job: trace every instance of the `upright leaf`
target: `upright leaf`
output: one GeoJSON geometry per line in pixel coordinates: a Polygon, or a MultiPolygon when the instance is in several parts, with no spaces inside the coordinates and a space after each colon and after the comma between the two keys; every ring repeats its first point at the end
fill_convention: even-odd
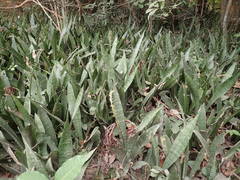
{"type": "Polygon", "coordinates": [[[73,87],[71,83],[68,83],[67,93],[68,106],[71,117],[76,131],[75,131],[77,135],[81,140],[82,138],[82,129],[81,114],[79,108],[82,99],[83,93],[83,89],[81,89],[78,95],[77,100],[75,97],[73,87]]]}
{"type": "Polygon", "coordinates": [[[138,68],[137,65],[134,70],[132,71],[134,72],[130,72],[130,75],[125,76],[124,88],[124,92],[126,92],[132,83],[137,72],[138,68]]]}
{"type": "Polygon", "coordinates": [[[72,157],[73,153],[73,148],[71,134],[71,130],[70,125],[67,121],[64,126],[64,128],[59,144],[58,148],[59,164],[63,164],[66,160],[72,157]]]}
{"type": "Polygon", "coordinates": [[[38,113],[39,116],[45,129],[46,134],[51,137],[52,140],[56,143],[57,143],[56,133],[54,127],[54,126],[51,120],[48,116],[46,112],[41,108],[39,108],[38,113]]]}
{"type": "Polygon", "coordinates": [[[199,110],[199,118],[198,123],[197,123],[200,130],[201,131],[205,131],[207,127],[206,123],[207,125],[207,119],[206,114],[205,105],[202,105],[199,110]]]}
{"type": "Polygon", "coordinates": [[[141,45],[144,35],[144,34],[143,32],[140,38],[137,43],[137,44],[132,53],[131,57],[129,61],[128,67],[129,71],[130,72],[133,66],[136,61],[138,53],[140,49],[141,45]]]}
{"type": "Polygon", "coordinates": [[[111,105],[114,117],[115,117],[116,122],[119,132],[119,134],[124,144],[126,141],[127,136],[126,131],[126,126],[125,122],[126,118],[124,115],[123,109],[119,95],[116,87],[114,86],[112,91],[110,93],[110,97],[111,105]]]}
{"type": "Polygon", "coordinates": [[[22,136],[25,147],[27,162],[28,168],[31,169],[33,168],[40,172],[44,174],[47,174],[47,172],[43,164],[39,158],[32,149],[25,139],[25,138],[26,137],[22,136]]]}
{"type": "Polygon", "coordinates": [[[192,136],[193,130],[194,130],[199,117],[200,116],[197,116],[188,123],[182,130],[178,135],[176,139],[174,141],[170,149],[168,154],[167,155],[165,162],[164,160],[163,168],[166,169],[167,169],[175,163],[175,162],[181,155],[182,154],[189,143],[189,141],[192,136]]]}
{"type": "Polygon", "coordinates": [[[191,90],[191,92],[193,96],[193,102],[195,106],[196,109],[200,108],[199,107],[201,97],[202,93],[201,95],[202,91],[201,88],[200,88],[196,79],[194,81],[185,71],[185,78],[187,83],[191,90]]]}

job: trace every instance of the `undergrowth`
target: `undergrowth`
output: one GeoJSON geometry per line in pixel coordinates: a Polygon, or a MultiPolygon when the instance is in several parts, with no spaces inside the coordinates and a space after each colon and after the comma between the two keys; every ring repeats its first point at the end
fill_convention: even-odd
{"type": "Polygon", "coordinates": [[[67,18],[61,25],[61,31],[56,30],[52,23],[39,18],[35,14],[25,18],[21,18],[13,23],[1,20],[0,51],[0,161],[1,171],[7,171],[21,179],[37,177],[44,179],[96,179],[112,178],[141,179],[179,179],[190,178],[217,179],[223,177],[238,178],[240,171],[239,114],[240,110],[239,91],[239,42],[233,36],[225,37],[218,30],[212,31],[199,27],[196,23],[189,27],[182,25],[178,32],[172,32],[162,28],[156,34],[152,34],[146,29],[139,30],[132,25],[107,28],[97,31],[92,28],[87,28],[77,22],[75,18],[67,18]]]}

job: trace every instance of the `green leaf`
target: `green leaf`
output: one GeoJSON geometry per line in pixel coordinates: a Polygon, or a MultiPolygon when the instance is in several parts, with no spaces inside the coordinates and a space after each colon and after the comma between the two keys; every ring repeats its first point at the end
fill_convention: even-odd
{"type": "Polygon", "coordinates": [[[225,73],[223,78],[221,82],[223,82],[228,79],[231,78],[233,73],[234,73],[237,63],[233,63],[226,73],[225,73]]]}
{"type": "MultiPolygon", "coordinates": [[[[204,138],[199,131],[195,130],[194,129],[194,133],[197,137],[201,143],[203,147],[204,150],[206,150],[204,151],[208,153],[209,148],[208,150],[208,144],[206,140],[204,138]]],[[[200,122],[200,117],[199,120],[200,122]]]]}
{"type": "Polygon", "coordinates": [[[127,137],[126,130],[126,126],[125,122],[126,118],[124,115],[123,109],[119,95],[116,87],[114,86],[112,91],[110,93],[111,109],[112,107],[113,114],[115,118],[116,122],[119,132],[119,134],[123,142],[123,144],[125,144],[127,137]]]}
{"type": "Polygon", "coordinates": [[[45,129],[43,125],[41,120],[37,114],[35,114],[34,117],[36,128],[36,130],[37,132],[45,134],[45,129]]]}
{"type": "Polygon", "coordinates": [[[136,135],[138,136],[136,140],[135,141],[135,137],[133,137],[133,141],[135,142],[129,144],[129,149],[131,149],[133,156],[136,156],[139,151],[141,151],[141,147],[142,148],[148,143],[150,143],[153,137],[156,133],[160,126],[160,124],[156,124],[158,125],[155,125],[149,128],[140,135],[136,135]]]}
{"type": "Polygon", "coordinates": [[[26,126],[30,125],[31,119],[32,119],[28,112],[18,99],[14,96],[12,96],[14,102],[19,112],[22,113],[23,117],[22,119],[24,120],[26,126]]]}
{"type": "Polygon", "coordinates": [[[209,174],[208,178],[209,176],[209,180],[213,180],[217,173],[217,170],[218,166],[217,168],[216,156],[213,156],[213,158],[211,162],[210,161],[211,165],[209,174]]]}
{"type": "Polygon", "coordinates": [[[41,172],[35,171],[28,171],[24,173],[17,177],[16,180],[49,180],[45,175],[40,173],[41,172]]]}
{"type": "Polygon", "coordinates": [[[53,93],[57,92],[56,91],[56,89],[58,86],[57,87],[58,83],[58,80],[55,76],[54,70],[54,66],[53,69],[47,82],[47,87],[46,91],[48,95],[50,101],[52,99],[53,93]]]}
{"type": "Polygon", "coordinates": [[[220,134],[220,135],[215,136],[214,140],[211,143],[209,147],[209,158],[207,168],[206,166],[207,177],[211,177],[210,176],[213,178],[216,174],[217,167],[215,166],[217,165],[216,162],[216,155],[221,152],[225,148],[221,145],[224,143],[224,134],[220,134]]]}
{"type": "Polygon", "coordinates": [[[240,136],[240,131],[234,130],[228,130],[225,132],[231,136],[235,135],[236,136],[240,136]]]}
{"type": "Polygon", "coordinates": [[[133,170],[141,169],[141,168],[145,166],[149,166],[149,164],[147,162],[143,161],[139,161],[135,162],[132,168],[133,168],[133,170]]]}
{"type": "Polygon", "coordinates": [[[133,51],[130,59],[129,60],[128,69],[130,73],[133,66],[134,65],[136,60],[137,60],[137,55],[140,49],[141,44],[144,36],[144,34],[143,32],[139,40],[138,41],[136,46],[133,51]]]}
{"type": "Polygon", "coordinates": [[[90,152],[75,156],[65,162],[57,171],[55,175],[55,180],[73,180],[79,176],[81,173],[82,175],[82,170],[86,168],[83,168],[84,164],[88,161],[93,154],[95,150],[95,149],[91,151],[90,152]]]}
{"type": "Polygon", "coordinates": [[[130,73],[130,75],[125,76],[124,88],[124,92],[128,92],[127,91],[129,87],[132,83],[137,72],[138,68],[138,66],[136,66],[133,72],[130,73]]]}
{"type": "Polygon", "coordinates": [[[189,122],[182,130],[178,135],[176,139],[174,141],[168,153],[165,162],[164,160],[163,168],[166,169],[167,169],[175,163],[175,162],[181,155],[184,151],[186,147],[187,147],[192,136],[192,134],[195,128],[197,122],[199,118],[199,116],[197,116],[189,122]]]}
{"type": "Polygon", "coordinates": [[[39,116],[41,120],[45,130],[46,134],[51,137],[52,140],[56,143],[57,143],[57,140],[55,130],[53,124],[51,120],[48,116],[46,112],[41,108],[39,108],[38,113],[39,116]]]}
{"type": "Polygon", "coordinates": [[[188,94],[188,87],[184,84],[182,85],[181,85],[178,95],[179,106],[181,106],[183,111],[183,112],[187,114],[189,111],[189,102],[190,102],[188,94]]]}
{"type": "Polygon", "coordinates": [[[73,153],[73,148],[71,134],[71,130],[70,125],[67,121],[64,126],[64,128],[61,139],[60,140],[58,148],[59,163],[60,165],[62,164],[68,159],[72,157],[73,153]]]}
{"type": "Polygon", "coordinates": [[[194,178],[193,177],[197,171],[198,170],[201,168],[202,167],[200,167],[202,162],[204,158],[204,155],[205,153],[203,149],[198,153],[196,160],[194,162],[193,160],[193,165],[191,167],[190,178],[194,178]]]}
{"type": "Polygon", "coordinates": [[[222,83],[221,83],[215,88],[214,88],[212,97],[211,98],[209,101],[208,106],[209,107],[219,98],[221,98],[232,86],[233,88],[233,86],[237,80],[240,74],[240,72],[233,74],[233,76],[228,79],[222,83]]]}
{"type": "Polygon", "coordinates": [[[29,169],[33,168],[40,172],[44,174],[47,174],[47,172],[41,161],[36,154],[29,145],[26,140],[24,136],[22,134],[22,138],[25,146],[26,155],[27,163],[29,169]]]}
{"type": "Polygon", "coordinates": [[[21,141],[18,137],[14,131],[8,124],[5,120],[0,117],[0,128],[4,130],[16,143],[21,149],[23,149],[23,145],[21,141]]]}
{"type": "Polygon", "coordinates": [[[113,62],[115,58],[116,54],[116,50],[118,42],[118,37],[116,36],[114,41],[112,45],[112,48],[110,53],[112,61],[113,62]]]}
{"type": "Polygon", "coordinates": [[[140,125],[137,127],[137,132],[140,132],[145,128],[152,122],[154,118],[160,110],[162,108],[157,108],[147,113],[141,121],[140,125]]]}
{"type": "Polygon", "coordinates": [[[31,76],[29,77],[30,85],[30,89],[29,87],[30,93],[30,99],[40,103],[43,104],[47,103],[46,102],[44,96],[42,96],[42,91],[41,89],[39,80],[32,77],[32,76],[29,72],[28,76],[31,76]]]}
{"type": "MultiPolygon", "coordinates": [[[[162,73],[162,76],[161,83],[166,83],[167,79],[171,77],[175,72],[180,70],[181,68],[180,63],[181,65],[181,62],[177,62],[179,63],[176,63],[170,66],[170,68],[169,68],[165,71],[162,73]]],[[[168,63],[170,64],[173,62],[168,63]]]]}
{"type": "Polygon", "coordinates": [[[77,112],[78,110],[79,112],[79,107],[81,103],[83,96],[84,89],[82,88],[81,88],[76,100],[74,107],[75,105],[75,107],[73,111],[72,118],[73,119],[74,119],[77,112]]]}
{"type": "Polygon", "coordinates": [[[75,99],[73,87],[71,83],[68,83],[68,87],[67,89],[68,95],[67,93],[68,106],[69,110],[72,120],[73,123],[76,131],[77,136],[81,139],[82,139],[82,129],[81,114],[79,108],[80,105],[82,100],[83,94],[83,87],[80,91],[76,100],[76,97],[75,99]]]}
{"type": "Polygon", "coordinates": [[[193,102],[195,106],[196,110],[197,109],[199,108],[200,100],[202,95],[202,91],[198,84],[197,79],[193,80],[192,76],[191,78],[185,71],[185,77],[187,84],[190,88],[191,92],[193,96],[193,102]]]}
{"type": "Polygon", "coordinates": [[[116,71],[120,73],[121,74],[125,75],[127,72],[127,61],[126,54],[127,53],[123,52],[123,55],[121,59],[119,60],[118,61],[117,68],[116,66],[116,71]]]}
{"type": "Polygon", "coordinates": [[[73,112],[75,108],[75,103],[76,101],[73,88],[72,84],[69,82],[68,81],[67,92],[67,98],[69,111],[72,116],[73,114],[73,112]]]}
{"type": "Polygon", "coordinates": [[[206,114],[205,105],[202,105],[200,108],[199,113],[199,117],[198,124],[197,122],[200,131],[206,131],[207,125],[206,126],[207,122],[207,119],[206,114]]]}

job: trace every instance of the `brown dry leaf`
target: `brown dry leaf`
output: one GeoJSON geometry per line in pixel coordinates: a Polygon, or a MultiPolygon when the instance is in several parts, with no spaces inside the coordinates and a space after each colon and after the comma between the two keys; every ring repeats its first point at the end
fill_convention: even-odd
{"type": "Polygon", "coordinates": [[[147,143],[145,146],[145,148],[150,149],[152,147],[151,143],[147,143]]]}
{"type": "Polygon", "coordinates": [[[240,152],[236,152],[233,159],[234,164],[236,168],[240,168],[240,152]]]}
{"type": "Polygon", "coordinates": [[[180,112],[178,110],[174,109],[170,109],[168,113],[169,113],[170,116],[177,117],[179,119],[181,119],[180,112]]]}
{"type": "Polygon", "coordinates": [[[109,166],[115,161],[116,157],[117,156],[113,153],[109,151],[106,151],[103,156],[104,163],[108,165],[109,166]]]}
{"type": "Polygon", "coordinates": [[[220,172],[221,170],[222,174],[228,177],[232,175],[233,175],[233,174],[236,169],[235,165],[234,164],[231,160],[226,160],[221,164],[220,168],[220,172]]]}
{"type": "Polygon", "coordinates": [[[149,87],[145,87],[145,88],[138,90],[138,94],[139,92],[142,96],[146,97],[148,95],[150,88],[149,87]]]}
{"type": "Polygon", "coordinates": [[[205,159],[204,158],[200,165],[201,168],[203,168],[207,166],[208,165],[208,161],[205,159]]]}
{"type": "Polygon", "coordinates": [[[4,90],[4,94],[5,96],[9,96],[14,95],[17,91],[17,89],[13,87],[5,87],[4,90]]]}
{"type": "Polygon", "coordinates": [[[116,126],[116,124],[114,123],[112,124],[106,128],[107,127],[104,127],[105,131],[104,138],[103,137],[103,142],[102,142],[104,146],[109,147],[107,146],[111,147],[114,146],[118,144],[118,141],[115,137],[113,133],[116,126]]]}
{"type": "Polygon", "coordinates": [[[141,60],[138,65],[138,71],[141,72],[142,72],[143,66],[144,66],[144,62],[145,61],[141,60]]]}
{"type": "Polygon", "coordinates": [[[136,130],[137,126],[132,122],[130,120],[126,120],[127,132],[128,137],[132,137],[136,134],[136,130]]]}
{"type": "Polygon", "coordinates": [[[236,88],[240,89],[240,80],[238,80],[233,87],[236,88]]]}
{"type": "Polygon", "coordinates": [[[200,173],[198,173],[194,176],[193,180],[206,180],[208,179],[204,176],[199,172],[200,173]]]}
{"type": "Polygon", "coordinates": [[[3,179],[7,178],[5,179],[9,178],[13,178],[15,176],[7,172],[6,172],[2,174],[0,174],[0,179],[5,178],[3,179]]]}
{"type": "Polygon", "coordinates": [[[144,107],[144,111],[146,112],[150,112],[151,110],[155,109],[155,107],[151,102],[149,103],[144,107]]]}
{"type": "Polygon", "coordinates": [[[164,152],[162,152],[164,151],[160,152],[160,157],[159,155],[160,159],[160,167],[162,167],[166,158],[166,156],[164,152]]]}
{"type": "Polygon", "coordinates": [[[97,163],[100,170],[104,175],[107,175],[110,169],[113,168],[114,168],[114,164],[116,159],[116,155],[113,149],[119,145],[119,139],[117,139],[114,135],[114,130],[116,127],[116,123],[114,123],[105,128],[104,126],[105,133],[104,131],[104,136],[102,140],[102,146],[101,146],[97,157],[96,158],[98,162],[99,163],[97,163]]]}

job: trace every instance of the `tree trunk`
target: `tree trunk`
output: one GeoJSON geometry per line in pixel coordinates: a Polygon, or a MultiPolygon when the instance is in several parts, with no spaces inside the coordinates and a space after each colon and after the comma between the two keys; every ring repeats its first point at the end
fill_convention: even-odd
{"type": "Polygon", "coordinates": [[[197,0],[196,14],[202,16],[207,12],[208,4],[207,5],[208,1],[206,0],[197,0]]]}
{"type": "Polygon", "coordinates": [[[221,3],[221,22],[223,30],[224,31],[228,31],[226,30],[230,28],[234,30],[235,30],[240,28],[240,1],[238,0],[222,0],[221,3]]]}

